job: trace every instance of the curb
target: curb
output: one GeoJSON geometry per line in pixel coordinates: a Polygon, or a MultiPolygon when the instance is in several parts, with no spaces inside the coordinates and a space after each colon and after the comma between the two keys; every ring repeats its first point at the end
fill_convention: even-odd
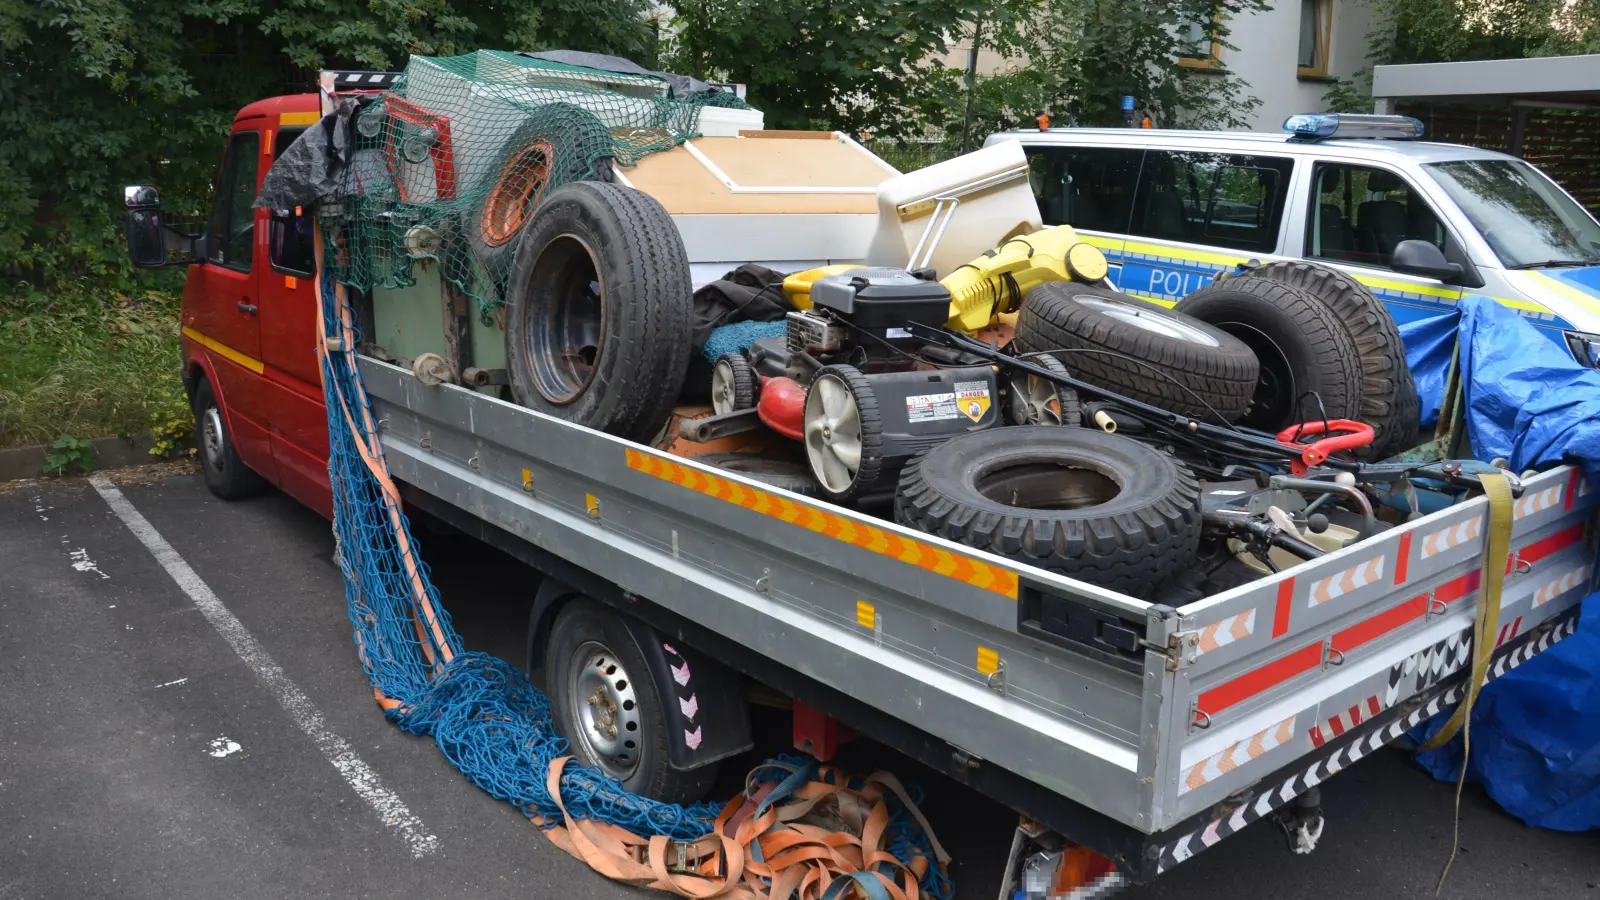
{"type": "MultiPolygon", "coordinates": [[[[94,451],[94,472],[160,461],[148,453],[154,443],[149,433],[131,437],[108,437],[91,441],[94,451]]],[[[54,452],[49,445],[33,446],[0,450],[0,482],[42,477],[47,455],[54,452]]]]}

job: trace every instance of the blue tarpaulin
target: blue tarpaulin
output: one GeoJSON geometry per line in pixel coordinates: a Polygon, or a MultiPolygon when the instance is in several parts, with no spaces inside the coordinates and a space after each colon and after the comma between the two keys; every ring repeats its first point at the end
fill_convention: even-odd
{"type": "MultiPolygon", "coordinates": [[[[1565,461],[1580,465],[1591,484],[1600,484],[1600,372],[1583,366],[1510,309],[1486,298],[1468,297],[1453,312],[1407,324],[1400,329],[1422,403],[1425,423],[1437,422],[1452,354],[1458,337],[1465,390],[1465,422],[1474,455],[1481,460],[1507,459],[1511,470],[1545,469],[1565,461]]],[[[1485,687],[1474,708],[1468,774],[1508,811],[1532,826],[1568,831],[1600,829],[1600,595],[1588,598],[1578,633],[1485,687]]],[[[1438,779],[1454,781],[1460,773],[1462,742],[1460,736],[1443,748],[1416,754],[1418,763],[1438,779]]],[[[1429,735],[1444,724],[1441,716],[1426,728],[1429,735]]]]}

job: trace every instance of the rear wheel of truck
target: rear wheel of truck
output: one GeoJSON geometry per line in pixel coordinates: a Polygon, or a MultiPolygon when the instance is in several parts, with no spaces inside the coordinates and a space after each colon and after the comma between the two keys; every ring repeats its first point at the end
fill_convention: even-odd
{"type": "Polygon", "coordinates": [[[895,503],[896,522],[1047,570],[1146,599],[1192,562],[1199,546],[1201,524],[1198,483],[1192,472],[1174,457],[1132,439],[1087,428],[1017,426],[962,434],[916,457],[902,472],[895,503]]]}
{"type": "Polygon", "coordinates": [[[647,442],[661,430],[681,389],[686,372],[691,341],[692,287],[686,255],[677,228],[658,201],[631,188],[593,182],[574,182],[552,190],[522,235],[509,284],[505,336],[509,380],[514,398],[521,406],[634,441],[647,442]]]}
{"type": "Polygon", "coordinates": [[[580,761],[618,779],[628,791],[666,802],[687,803],[702,799],[716,776],[715,763],[687,771],[674,770],[669,761],[668,734],[661,698],[677,696],[652,681],[651,670],[628,630],[609,609],[587,598],[573,598],[562,607],[551,627],[543,669],[555,727],[570,743],[571,753],[580,761]]]}
{"type": "Polygon", "coordinates": [[[1373,425],[1376,435],[1372,445],[1351,452],[1359,459],[1382,459],[1411,448],[1417,440],[1420,418],[1420,402],[1396,324],[1382,302],[1364,285],[1351,276],[1330,267],[1294,260],[1279,260],[1252,269],[1244,275],[1271,279],[1306,290],[1328,307],[1347,330],[1361,359],[1360,421],[1373,425]]]}
{"type": "Polygon", "coordinates": [[[246,466],[238,456],[213,389],[208,380],[201,378],[195,392],[192,406],[196,421],[195,430],[204,482],[214,495],[225,500],[237,500],[257,494],[265,487],[265,480],[257,473],[246,466]]]}
{"type": "Polygon", "coordinates": [[[1021,352],[1067,350],[1056,357],[1080,379],[1164,409],[1216,424],[1230,423],[1246,413],[1257,378],[1256,358],[1247,345],[1225,332],[1159,305],[1103,287],[1066,282],[1041,284],[1028,295],[1017,320],[1014,342],[1021,352]]]}

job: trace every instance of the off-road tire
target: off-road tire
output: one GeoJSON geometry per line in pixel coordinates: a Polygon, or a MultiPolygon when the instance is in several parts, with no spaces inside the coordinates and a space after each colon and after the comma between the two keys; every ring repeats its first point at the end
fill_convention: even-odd
{"type": "Polygon", "coordinates": [[[705,454],[693,457],[694,461],[743,476],[752,480],[808,497],[820,496],[820,486],[807,465],[793,460],[767,457],[752,453],[733,452],[705,454]]]}
{"type": "Polygon", "coordinates": [[[639,705],[638,762],[632,774],[621,783],[626,790],[668,803],[693,803],[703,798],[712,785],[718,768],[714,763],[684,772],[671,767],[665,711],[662,706],[662,697],[675,698],[675,694],[654,683],[652,672],[628,628],[616,618],[618,614],[588,598],[579,597],[569,600],[557,614],[549,633],[543,673],[547,683],[552,719],[557,731],[569,740],[572,753],[584,765],[597,766],[585,741],[575,739],[574,729],[583,726],[571,704],[569,680],[575,651],[586,643],[595,642],[610,650],[633,680],[633,689],[639,705]]]}
{"type": "Polygon", "coordinates": [[[1176,313],[1160,305],[1104,287],[1056,281],[1039,286],[1029,293],[1017,320],[1014,342],[1020,352],[1067,350],[1056,357],[1081,380],[1161,408],[1215,424],[1231,423],[1246,412],[1259,375],[1254,353],[1238,339],[1203,322],[1176,313]],[[1205,336],[1216,345],[1170,336],[1114,317],[1079,302],[1078,298],[1119,303],[1139,315],[1171,320],[1183,330],[1205,336]]]}
{"type": "Polygon", "coordinates": [[[1329,307],[1351,336],[1362,362],[1361,405],[1359,420],[1372,425],[1377,435],[1372,445],[1352,452],[1359,459],[1383,459],[1415,446],[1420,428],[1420,402],[1397,327],[1385,305],[1364,285],[1344,272],[1323,265],[1293,260],[1274,261],[1243,273],[1248,276],[1269,278],[1307,290],[1329,307]]]}
{"type": "MultiPolygon", "coordinates": [[[[522,234],[510,280],[506,322],[507,367],[513,396],[521,406],[641,443],[660,432],[682,387],[688,363],[692,315],[692,286],[686,254],[677,228],[658,200],[631,188],[595,182],[573,182],[552,190],[522,234]],[[558,348],[537,345],[535,329],[565,281],[542,270],[539,262],[556,242],[574,238],[591,254],[601,290],[600,341],[588,380],[571,399],[557,403],[542,395],[537,384],[535,353],[549,360],[558,348]]],[[[575,254],[564,245],[561,253],[575,254]]]]}
{"type": "Polygon", "coordinates": [[[1360,419],[1362,361],[1348,330],[1332,309],[1307,290],[1272,278],[1236,278],[1225,278],[1192,293],[1178,303],[1177,309],[1231,334],[1252,347],[1260,363],[1261,379],[1253,394],[1250,410],[1241,424],[1273,432],[1295,423],[1327,418],[1360,419]],[[1313,392],[1322,399],[1320,405],[1307,392],[1313,392]]]}
{"type": "Polygon", "coordinates": [[[916,457],[901,473],[895,504],[895,519],[901,524],[1047,570],[1135,596],[1149,596],[1193,560],[1202,534],[1199,489],[1195,475],[1174,457],[1132,439],[1087,428],[1027,426],[992,429],[960,435],[916,457]],[[1063,502],[1048,492],[1060,485],[1061,470],[1098,473],[1098,490],[1115,489],[1112,496],[1074,508],[1047,508],[1063,502]],[[994,500],[996,493],[1014,500],[994,500]]]}

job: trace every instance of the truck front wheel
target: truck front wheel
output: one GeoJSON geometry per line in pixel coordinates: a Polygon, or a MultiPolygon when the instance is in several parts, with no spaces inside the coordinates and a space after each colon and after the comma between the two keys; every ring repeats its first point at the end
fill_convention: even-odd
{"type": "Polygon", "coordinates": [[[195,433],[203,476],[206,484],[213,494],[224,500],[236,500],[257,494],[266,484],[261,476],[246,466],[239,458],[214,391],[208,380],[201,378],[194,394],[192,407],[195,417],[195,433]]]}
{"type": "Polygon", "coordinates": [[[550,632],[544,669],[555,727],[570,743],[574,757],[621,781],[626,790],[666,802],[687,803],[703,798],[716,774],[714,763],[684,772],[673,768],[669,758],[667,724],[660,698],[676,695],[654,683],[650,669],[627,628],[608,609],[586,598],[573,598],[559,611],[550,632]]]}

